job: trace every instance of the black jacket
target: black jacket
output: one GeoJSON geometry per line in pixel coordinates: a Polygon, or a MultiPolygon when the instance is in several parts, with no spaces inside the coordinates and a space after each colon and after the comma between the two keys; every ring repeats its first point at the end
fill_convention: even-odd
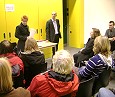
{"type": "Polygon", "coordinates": [[[17,48],[18,46],[18,51],[21,51],[19,50],[24,51],[25,42],[28,36],[30,35],[29,28],[27,25],[25,27],[22,23],[16,27],[15,36],[15,37],[19,39],[18,41],[18,45],[17,48]]]}

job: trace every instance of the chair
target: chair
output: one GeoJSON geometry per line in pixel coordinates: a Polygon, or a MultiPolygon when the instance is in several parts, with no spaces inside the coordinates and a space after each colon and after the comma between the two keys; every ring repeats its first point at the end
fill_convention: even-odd
{"type": "Polygon", "coordinates": [[[110,76],[111,72],[111,67],[110,67],[108,68],[107,68],[100,74],[98,78],[95,79],[92,90],[92,95],[96,94],[99,90],[101,87],[106,87],[109,83],[110,76]]]}
{"type": "Polygon", "coordinates": [[[91,97],[92,95],[92,89],[95,78],[96,77],[92,77],[92,78],[84,80],[85,81],[81,81],[77,92],[76,97],[91,97]]]}

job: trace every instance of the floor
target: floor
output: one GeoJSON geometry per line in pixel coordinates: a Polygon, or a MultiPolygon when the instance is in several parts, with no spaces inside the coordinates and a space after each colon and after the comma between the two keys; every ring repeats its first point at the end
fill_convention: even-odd
{"type": "MultiPolygon", "coordinates": [[[[69,51],[72,56],[74,56],[72,55],[76,53],[81,49],[71,47],[64,47],[64,49],[69,51]]],[[[115,88],[115,71],[112,75],[112,79],[110,81],[108,86],[106,87],[109,88],[115,88]]],[[[46,68],[50,69],[52,62],[52,58],[47,58],[49,59],[46,59],[47,64],[48,62],[48,67],[46,68]]]]}

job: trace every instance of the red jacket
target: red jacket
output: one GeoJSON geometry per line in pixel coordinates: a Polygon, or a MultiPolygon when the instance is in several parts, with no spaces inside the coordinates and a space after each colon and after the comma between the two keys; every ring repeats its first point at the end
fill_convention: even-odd
{"type": "Polygon", "coordinates": [[[11,67],[13,65],[19,64],[20,68],[20,69],[24,71],[24,65],[21,59],[14,53],[6,53],[8,54],[4,54],[0,55],[0,57],[7,57],[9,61],[11,63],[11,67]]]}
{"type": "MultiPolygon", "coordinates": [[[[58,97],[66,95],[71,93],[76,94],[76,92],[78,89],[79,84],[79,80],[76,74],[74,72],[73,75],[73,80],[71,81],[66,82],[58,81],[56,79],[49,77],[48,72],[44,74],[40,74],[34,77],[29,87],[28,88],[28,89],[31,93],[31,97],[58,97]]],[[[72,96],[70,97],[76,97],[74,96],[76,95],[72,96]]]]}

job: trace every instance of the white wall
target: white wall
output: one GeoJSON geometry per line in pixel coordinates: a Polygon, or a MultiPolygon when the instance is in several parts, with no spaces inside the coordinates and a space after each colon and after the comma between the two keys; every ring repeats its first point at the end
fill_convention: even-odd
{"type": "Polygon", "coordinates": [[[88,38],[90,37],[91,28],[96,28],[100,29],[102,35],[104,35],[106,30],[107,29],[108,29],[109,20],[110,22],[111,20],[115,21],[115,0],[84,0],[84,43],[86,43],[88,38]]]}

